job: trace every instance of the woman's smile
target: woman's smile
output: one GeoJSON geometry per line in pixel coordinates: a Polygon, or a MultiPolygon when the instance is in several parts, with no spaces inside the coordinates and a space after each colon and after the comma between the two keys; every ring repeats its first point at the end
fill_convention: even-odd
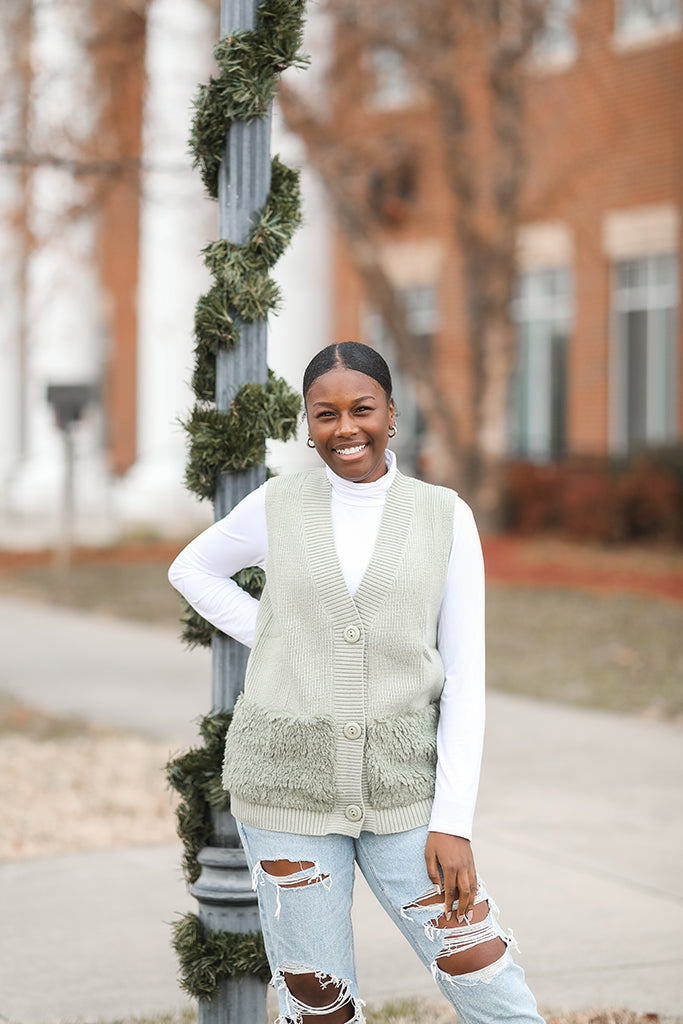
{"type": "Polygon", "coordinates": [[[346,458],[357,455],[362,452],[368,447],[368,442],[351,446],[338,446],[332,449],[336,454],[346,458]]]}

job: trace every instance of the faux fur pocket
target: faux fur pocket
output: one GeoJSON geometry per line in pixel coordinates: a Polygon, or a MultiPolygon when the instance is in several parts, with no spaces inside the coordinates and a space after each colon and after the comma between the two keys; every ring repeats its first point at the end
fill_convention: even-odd
{"type": "Polygon", "coordinates": [[[366,752],[367,778],[370,803],[377,811],[404,806],[433,797],[437,756],[436,737],[439,713],[438,703],[433,703],[425,708],[367,722],[366,752]]]}
{"type": "Polygon", "coordinates": [[[236,704],[232,722],[227,734],[223,770],[223,785],[232,795],[249,803],[302,810],[331,811],[335,802],[336,732],[334,719],[329,716],[299,717],[274,711],[251,702],[241,695],[236,704]]]}

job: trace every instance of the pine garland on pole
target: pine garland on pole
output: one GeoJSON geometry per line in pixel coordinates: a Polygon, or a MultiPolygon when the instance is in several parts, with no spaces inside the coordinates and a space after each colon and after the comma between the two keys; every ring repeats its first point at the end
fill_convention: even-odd
{"type": "MultiPolygon", "coordinates": [[[[242,242],[223,237],[205,248],[203,255],[214,280],[208,292],[199,299],[195,313],[195,359],[193,386],[197,401],[185,424],[190,445],[185,483],[202,498],[215,498],[217,515],[224,514],[226,504],[239,488],[226,487],[227,474],[239,474],[253,482],[253,471],[264,464],[267,438],[286,440],[294,436],[301,407],[301,397],[271,371],[259,381],[244,380],[232,387],[232,370],[226,374],[226,353],[239,349],[252,326],[261,324],[280,304],[279,290],[269,273],[301,222],[299,175],[275,158],[269,168],[270,186],[259,211],[248,210],[250,225],[242,242]]],[[[236,681],[216,687],[216,678],[243,665],[243,651],[236,652],[231,642],[187,606],[183,618],[183,637],[190,646],[214,644],[214,710],[201,722],[202,745],[168,762],[167,780],[181,795],[178,817],[186,877],[200,903],[200,915],[187,914],[175,924],[173,944],[179,959],[183,988],[200,998],[200,1020],[229,1018],[239,1003],[245,1016],[256,1004],[225,993],[225,982],[230,979],[269,976],[261,933],[229,929],[202,921],[202,905],[230,905],[232,897],[213,897],[212,880],[202,887],[202,865],[222,866],[209,855],[212,848],[239,871],[244,865],[231,818],[226,822],[228,799],[220,784],[223,743],[231,716],[228,697],[216,700],[215,692],[234,692],[236,681]]],[[[264,0],[256,9],[254,27],[226,31],[213,52],[220,72],[199,88],[190,139],[194,162],[210,195],[225,203],[227,136],[232,127],[267,120],[280,75],[287,67],[307,63],[300,53],[303,33],[305,0],[264,0]]],[[[252,0],[223,0],[222,20],[229,2],[233,2],[232,20],[252,22],[252,0]]],[[[255,594],[263,587],[263,573],[256,568],[237,574],[240,585],[255,594]]]]}

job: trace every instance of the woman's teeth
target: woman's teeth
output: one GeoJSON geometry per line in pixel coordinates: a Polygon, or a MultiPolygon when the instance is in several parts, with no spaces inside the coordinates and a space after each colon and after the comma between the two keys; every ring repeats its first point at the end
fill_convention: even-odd
{"type": "Polygon", "coordinates": [[[367,447],[367,443],[363,443],[352,447],[340,448],[334,448],[335,453],[342,456],[353,455],[359,453],[367,447]]]}

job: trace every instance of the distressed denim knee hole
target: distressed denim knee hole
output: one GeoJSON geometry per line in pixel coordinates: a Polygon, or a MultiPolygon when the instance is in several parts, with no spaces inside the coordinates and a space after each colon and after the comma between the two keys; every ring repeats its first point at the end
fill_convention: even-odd
{"type": "Polygon", "coordinates": [[[364,1024],[361,1000],[352,996],[349,982],[326,973],[291,964],[283,964],[273,977],[273,982],[280,993],[284,993],[288,1016],[278,1018],[275,1024],[289,1022],[301,1024],[304,1016],[318,1016],[322,1018],[348,1007],[349,1011],[348,1024],[364,1024]],[[334,993],[326,992],[332,985],[334,993]]]}
{"type": "Polygon", "coordinates": [[[440,956],[431,965],[432,974],[435,980],[441,980],[442,984],[464,987],[471,987],[481,984],[490,984],[506,966],[509,961],[507,946],[503,953],[490,964],[473,971],[459,974],[454,974],[444,970],[439,964],[440,956]]]}
{"type": "MultiPolygon", "coordinates": [[[[400,912],[402,917],[413,922],[421,921],[430,929],[440,929],[452,927],[451,923],[446,921],[445,915],[446,911],[444,889],[435,883],[421,896],[412,902],[402,907],[400,912]],[[427,912],[436,906],[443,908],[442,913],[432,918],[427,922],[423,922],[427,912]]],[[[474,900],[474,907],[489,901],[483,886],[479,882],[474,900]]],[[[456,909],[458,903],[454,903],[452,910],[456,909]]]]}
{"type": "Polygon", "coordinates": [[[280,860],[276,861],[261,861],[260,866],[269,880],[284,888],[295,888],[326,881],[329,876],[321,874],[319,866],[310,861],[297,861],[280,860]]]}
{"type": "Polygon", "coordinates": [[[277,888],[277,897],[275,917],[279,918],[281,910],[280,891],[287,890],[302,889],[312,885],[322,884],[325,889],[329,890],[331,883],[330,876],[322,871],[319,864],[309,861],[291,861],[284,859],[260,861],[255,866],[252,873],[252,885],[255,892],[266,880],[277,888]],[[271,873],[273,866],[281,869],[283,873],[271,873]],[[266,864],[271,870],[266,869],[266,864]]]}

